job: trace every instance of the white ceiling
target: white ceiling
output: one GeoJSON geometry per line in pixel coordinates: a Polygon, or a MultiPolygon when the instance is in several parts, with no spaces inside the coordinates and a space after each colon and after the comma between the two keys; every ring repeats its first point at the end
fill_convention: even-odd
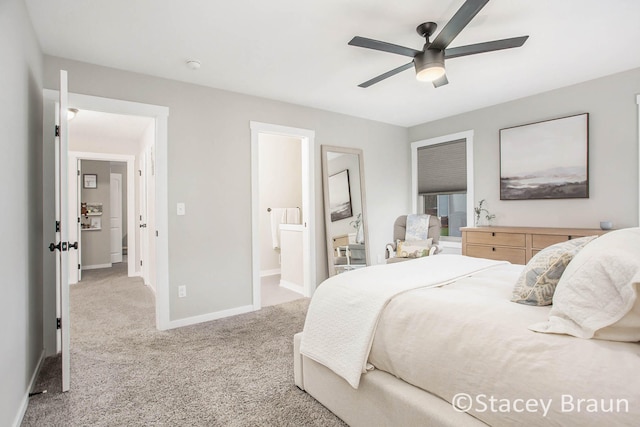
{"type": "Polygon", "coordinates": [[[148,127],[155,123],[153,118],[81,110],[69,123],[69,151],[110,153],[134,155],[138,154],[142,148],[143,137],[148,127]]]}
{"type": "Polygon", "coordinates": [[[356,87],[362,82],[407,62],[406,57],[349,46],[348,42],[355,34],[421,50],[423,41],[414,30],[423,21],[435,21],[441,29],[462,4],[464,0],[233,0],[120,0],[98,1],[56,0],[26,0],[41,46],[46,54],[259,96],[405,126],[410,126],[549,90],[640,66],[637,43],[640,39],[640,0],[491,0],[449,47],[524,35],[531,36],[522,48],[447,60],[448,85],[435,90],[431,84],[417,82],[411,69],[366,89],[356,87]],[[184,65],[188,58],[202,61],[202,68],[195,72],[184,65]]]}

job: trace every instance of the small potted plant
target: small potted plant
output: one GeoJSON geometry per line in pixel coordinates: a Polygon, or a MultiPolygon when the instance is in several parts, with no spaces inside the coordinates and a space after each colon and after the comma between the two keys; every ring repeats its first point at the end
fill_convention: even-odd
{"type": "Polygon", "coordinates": [[[474,209],[475,217],[475,225],[478,226],[484,225],[484,220],[482,225],[481,220],[482,218],[486,219],[487,225],[489,225],[491,221],[496,217],[495,214],[491,214],[484,206],[485,202],[485,199],[482,199],[474,209]]]}

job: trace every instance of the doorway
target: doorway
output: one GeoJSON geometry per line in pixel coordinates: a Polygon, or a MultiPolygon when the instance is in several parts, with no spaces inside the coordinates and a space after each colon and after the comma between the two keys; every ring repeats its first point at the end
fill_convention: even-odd
{"type": "Polygon", "coordinates": [[[261,233],[261,220],[265,220],[271,213],[268,209],[299,209],[299,224],[290,224],[293,234],[290,239],[297,240],[300,248],[298,253],[300,260],[292,261],[300,267],[300,283],[296,290],[306,297],[311,297],[316,288],[315,279],[316,275],[315,262],[315,201],[313,196],[314,192],[314,169],[315,135],[314,131],[256,122],[251,122],[252,184],[252,271],[253,305],[254,310],[260,309],[262,305],[262,282],[261,271],[265,271],[261,262],[263,257],[262,249],[265,238],[261,233]],[[265,208],[261,205],[261,196],[260,172],[261,156],[260,143],[266,141],[274,138],[291,141],[299,146],[300,166],[300,206],[293,206],[298,203],[283,200],[282,202],[292,206],[269,206],[265,208]]]}
{"type": "MultiPolygon", "coordinates": [[[[152,200],[155,216],[153,223],[153,232],[148,232],[150,244],[155,248],[155,268],[151,268],[150,277],[155,277],[156,329],[165,330],[172,328],[169,315],[168,264],[168,208],[167,185],[167,127],[169,111],[168,107],[69,93],[69,106],[79,110],[81,114],[86,111],[119,115],[147,117],[153,122],[153,153],[152,166],[146,169],[153,171],[155,185],[148,189],[153,192],[152,200]]],[[[106,144],[106,149],[99,150],[94,147],[79,153],[83,159],[127,161],[127,173],[136,179],[127,184],[127,193],[133,195],[138,192],[135,185],[141,173],[135,161],[128,163],[129,158],[123,158],[111,144],[106,144]]],[[[54,110],[46,103],[56,103],[59,91],[44,89],[45,109],[54,110]]],[[[136,215],[127,214],[127,224],[133,223],[132,229],[138,230],[140,220],[145,222],[146,218],[141,219],[136,215]]],[[[135,248],[135,239],[128,239],[128,257],[131,258],[135,248]]],[[[53,301],[54,297],[47,294],[44,299],[53,301]]],[[[128,275],[140,275],[135,270],[128,275]]],[[[48,344],[46,348],[54,348],[57,346],[48,344]]],[[[134,200],[131,204],[135,206],[138,202],[134,200]]],[[[72,180],[76,182],[77,174],[72,180]]],[[[44,310],[49,314],[50,308],[44,310]]],[[[72,173],[76,174],[75,166],[72,173]]],[[[45,321],[45,325],[51,324],[45,321]]],[[[51,339],[47,338],[47,344],[51,339]]]]}

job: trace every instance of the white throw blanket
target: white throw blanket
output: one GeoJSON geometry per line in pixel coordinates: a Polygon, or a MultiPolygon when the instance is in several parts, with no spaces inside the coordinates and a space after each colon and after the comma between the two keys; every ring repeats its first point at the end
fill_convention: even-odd
{"type": "Polygon", "coordinates": [[[306,319],[300,350],[302,354],[327,367],[343,378],[354,388],[358,388],[361,374],[366,371],[367,361],[378,320],[385,306],[396,295],[417,288],[439,286],[450,283],[458,279],[489,268],[508,263],[501,261],[494,261],[457,255],[440,255],[429,257],[425,257],[401,263],[373,266],[334,276],[321,284],[315,293],[310,305],[306,319]]]}

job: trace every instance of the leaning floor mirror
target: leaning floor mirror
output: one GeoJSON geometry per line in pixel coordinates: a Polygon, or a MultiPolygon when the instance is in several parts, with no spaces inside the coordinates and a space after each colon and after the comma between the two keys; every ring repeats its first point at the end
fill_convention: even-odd
{"type": "Polygon", "coordinates": [[[369,264],[368,231],[367,227],[364,171],[362,150],[358,149],[321,145],[323,180],[323,188],[325,215],[325,228],[327,244],[328,270],[330,276],[363,267],[369,264]]]}

